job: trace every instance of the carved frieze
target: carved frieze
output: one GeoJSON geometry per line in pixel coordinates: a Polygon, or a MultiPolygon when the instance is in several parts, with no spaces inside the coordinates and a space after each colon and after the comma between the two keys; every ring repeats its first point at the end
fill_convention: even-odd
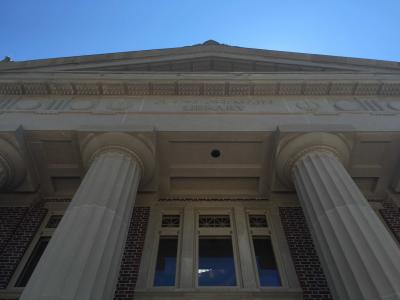
{"type": "Polygon", "coordinates": [[[304,96],[300,97],[287,96],[262,98],[246,96],[242,98],[212,97],[203,98],[185,97],[162,97],[150,96],[145,98],[139,97],[108,97],[102,96],[98,97],[56,96],[52,97],[46,96],[0,96],[0,113],[15,112],[29,112],[41,114],[64,113],[81,113],[101,114],[130,113],[134,114],[141,113],[232,113],[259,114],[339,114],[343,113],[360,114],[400,114],[400,99],[390,98],[353,97],[313,98],[304,96]]]}
{"type": "Polygon", "coordinates": [[[301,83],[281,83],[279,86],[279,95],[298,95],[302,94],[302,90],[303,84],[301,83]]]}

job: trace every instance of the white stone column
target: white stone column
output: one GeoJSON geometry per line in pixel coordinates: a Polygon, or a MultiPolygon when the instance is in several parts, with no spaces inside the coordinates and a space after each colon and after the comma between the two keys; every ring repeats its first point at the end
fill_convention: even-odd
{"type": "Polygon", "coordinates": [[[394,241],[384,226],[346,170],[343,164],[348,159],[348,155],[345,151],[346,145],[338,136],[327,134],[306,134],[288,143],[282,151],[281,160],[281,176],[290,171],[302,207],[330,287],[335,299],[382,299],[389,300],[400,299],[400,249],[394,241]],[[292,160],[287,157],[292,152],[292,160]],[[298,146],[304,147],[301,151],[298,146]]]}
{"type": "MultiPolygon", "coordinates": [[[[26,287],[20,299],[113,299],[114,292],[127,233],[139,183],[142,176],[144,164],[141,158],[129,148],[111,145],[111,147],[101,148],[91,156],[90,166],[78,190],[75,195],[26,287]]],[[[96,141],[89,148],[103,144],[96,141]]]]}

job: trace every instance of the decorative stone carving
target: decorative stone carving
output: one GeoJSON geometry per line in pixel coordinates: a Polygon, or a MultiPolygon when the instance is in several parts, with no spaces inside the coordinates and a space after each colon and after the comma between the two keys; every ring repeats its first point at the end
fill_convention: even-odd
{"type": "Polygon", "coordinates": [[[149,83],[144,83],[142,84],[127,84],[127,90],[129,95],[136,96],[143,96],[151,94],[150,93],[149,83]]]}
{"type": "Polygon", "coordinates": [[[100,95],[100,90],[98,85],[96,84],[90,83],[76,83],[75,85],[76,93],[79,95],[100,95]]]}
{"type": "Polygon", "coordinates": [[[215,96],[236,95],[240,96],[253,95],[257,96],[276,95],[345,95],[349,96],[356,95],[374,95],[393,96],[400,95],[400,83],[395,82],[391,83],[386,83],[340,82],[329,80],[317,83],[313,82],[293,82],[289,80],[272,81],[267,80],[263,83],[252,83],[251,81],[244,83],[237,83],[228,81],[217,83],[210,83],[194,82],[190,83],[180,82],[161,82],[153,81],[145,82],[141,81],[130,83],[112,83],[108,82],[88,83],[60,82],[26,83],[21,84],[17,83],[0,83],[0,94],[7,95],[36,95],[43,94],[64,95],[125,95],[142,96],[154,94],[155,95],[202,95],[215,96]]]}
{"type": "Polygon", "coordinates": [[[175,95],[176,93],[176,85],[173,83],[166,83],[164,84],[153,84],[153,95],[175,95]]]}
{"type": "Polygon", "coordinates": [[[41,105],[41,103],[39,101],[35,100],[21,100],[17,103],[16,107],[17,109],[24,110],[31,110],[39,108],[41,105]]]}
{"type": "Polygon", "coordinates": [[[25,94],[34,95],[46,95],[49,93],[47,85],[44,83],[26,83],[23,85],[25,92],[25,94]]]}
{"type": "Polygon", "coordinates": [[[328,92],[329,88],[329,84],[327,83],[309,83],[304,85],[304,95],[326,95],[328,92]]]}
{"type": "Polygon", "coordinates": [[[247,96],[251,94],[251,86],[248,84],[230,84],[229,87],[229,95],[232,96],[247,96]]]}
{"type": "Polygon", "coordinates": [[[20,84],[16,83],[1,83],[0,86],[0,94],[9,95],[18,95],[22,94],[22,87],[20,84]]]}
{"type": "Polygon", "coordinates": [[[292,168],[298,160],[311,151],[317,151],[333,153],[346,167],[350,157],[351,142],[347,141],[341,136],[329,133],[313,132],[294,137],[293,139],[283,142],[278,149],[277,165],[276,166],[277,174],[281,181],[288,186],[292,188],[292,168]]]}
{"type": "Polygon", "coordinates": [[[125,89],[123,84],[103,84],[102,86],[103,94],[106,95],[124,95],[125,93],[125,89]]]}
{"type": "Polygon", "coordinates": [[[381,94],[384,95],[389,96],[400,95],[400,84],[398,83],[384,83],[381,90],[381,94]]]}
{"type": "Polygon", "coordinates": [[[154,150],[150,142],[142,138],[124,133],[111,132],[113,133],[89,134],[82,143],[82,158],[86,169],[90,164],[90,163],[98,153],[112,149],[116,150],[121,149],[128,151],[132,156],[136,158],[142,170],[142,184],[147,183],[152,177],[155,169],[154,150]]]}
{"type": "Polygon", "coordinates": [[[224,96],[225,94],[225,85],[224,83],[212,84],[208,84],[208,83],[204,85],[204,95],[209,96],[224,96]]]}
{"type": "Polygon", "coordinates": [[[110,102],[107,106],[107,108],[113,111],[123,111],[127,109],[131,106],[131,104],[128,100],[124,99],[117,99],[119,100],[114,100],[110,102]]]}
{"type": "Polygon", "coordinates": [[[50,85],[50,90],[52,94],[61,95],[72,95],[75,93],[73,87],[70,83],[53,83],[51,84],[50,85]]]}
{"type": "Polygon", "coordinates": [[[382,86],[378,83],[358,83],[355,91],[355,95],[374,95],[378,94],[380,86],[382,86]]]}
{"type": "Polygon", "coordinates": [[[329,94],[334,95],[353,95],[354,91],[355,83],[337,82],[333,82],[330,87],[329,94]]]}
{"type": "Polygon", "coordinates": [[[93,108],[96,103],[96,101],[90,100],[77,100],[75,101],[71,101],[70,106],[71,109],[74,110],[88,110],[92,108],[93,108]]]}
{"type": "Polygon", "coordinates": [[[302,94],[302,90],[303,84],[301,83],[281,83],[279,86],[279,95],[297,95],[302,94]]]}
{"type": "Polygon", "coordinates": [[[334,105],[338,110],[343,111],[356,111],[363,110],[363,108],[360,104],[360,103],[356,101],[340,100],[341,101],[337,101],[334,105]]]}
{"type": "Polygon", "coordinates": [[[16,187],[21,184],[26,176],[26,171],[25,164],[18,150],[14,145],[4,139],[0,138],[0,189],[4,190],[8,190],[16,187]]]}
{"type": "Polygon", "coordinates": [[[277,83],[272,83],[270,84],[258,84],[254,85],[254,95],[274,95],[277,93],[277,89],[278,87],[277,83]]]}
{"type": "Polygon", "coordinates": [[[192,84],[188,84],[184,83],[178,85],[178,89],[179,95],[185,96],[186,95],[191,95],[195,96],[200,95],[200,94],[202,90],[202,86],[203,85],[194,83],[192,84]]]}
{"type": "Polygon", "coordinates": [[[398,111],[400,111],[400,101],[392,101],[387,104],[388,108],[398,111]]]}
{"type": "Polygon", "coordinates": [[[320,107],[319,106],[317,103],[309,101],[303,100],[298,102],[297,102],[296,106],[300,109],[304,111],[311,112],[316,110],[320,107]]]}

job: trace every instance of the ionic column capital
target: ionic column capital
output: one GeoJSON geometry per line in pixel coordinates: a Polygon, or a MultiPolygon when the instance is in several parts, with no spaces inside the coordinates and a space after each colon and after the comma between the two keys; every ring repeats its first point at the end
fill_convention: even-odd
{"type": "Polygon", "coordinates": [[[298,161],[311,154],[317,152],[328,153],[338,158],[345,167],[348,164],[350,156],[351,146],[342,136],[336,134],[320,132],[311,132],[313,133],[308,133],[297,136],[281,144],[277,151],[276,168],[278,176],[283,183],[289,187],[293,186],[292,178],[293,176],[293,169],[298,161]]]}
{"type": "Polygon", "coordinates": [[[0,138],[0,189],[11,189],[19,185],[24,179],[26,175],[26,170],[25,163],[21,156],[21,155],[17,148],[5,139],[0,138]]]}
{"type": "Polygon", "coordinates": [[[112,153],[125,155],[136,161],[139,165],[141,169],[141,183],[144,184],[148,182],[152,177],[154,172],[155,167],[154,150],[152,146],[145,140],[135,136],[126,133],[108,132],[110,133],[90,134],[82,143],[82,157],[85,168],[89,167],[91,163],[105,153],[112,153]]]}

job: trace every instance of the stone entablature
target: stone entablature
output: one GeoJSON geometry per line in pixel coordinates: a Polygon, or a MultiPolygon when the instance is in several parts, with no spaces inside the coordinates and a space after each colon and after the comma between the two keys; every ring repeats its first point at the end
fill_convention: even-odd
{"type": "Polygon", "coordinates": [[[113,97],[101,96],[97,97],[69,96],[0,96],[0,112],[9,113],[59,114],[71,114],[84,113],[92,115],[101,115],[126,113],[131,114],[173,114],[177,113],[198,114],[251,114],[258,115],[262,114],[277,115],[283,114],[292,115],[304,114],[325,115],[347,114],[394,115],[400,114],[400,99],[393,97],[380,98],[361,96],[356,97],[340,96],[325,98],[298,96],[291,96],[281,97],[271,96],[267,98],[263,97],[224,97],[220,96],[199,98],[188,97],[174,98],[170,96],[158,97],[154,96],[140,97],[113,97]]]}
{"type": "Polygon", "coordinates": [[[361,81],[356,79],[352,80],[338,80],[325,80],[308,82],[303,80],[271,81],[261,83],[253,82],[242,82],[238,83],[226,81],[214,82],[195,82],[185,83],[184,81],[162,82],[158,81],[127,81],[103,82],[98,80],[90,82],[74,81],[64,81],[60,82],[54,81],[48,82],[44,81],[4,82],[0,82],[0,95],[44,95],[55,96],[59,95],[88,96],[207,96],[301,96],[400,96],[400,82],[396,81],[386,81],[382,80],[369,82],[361,81]]]}

